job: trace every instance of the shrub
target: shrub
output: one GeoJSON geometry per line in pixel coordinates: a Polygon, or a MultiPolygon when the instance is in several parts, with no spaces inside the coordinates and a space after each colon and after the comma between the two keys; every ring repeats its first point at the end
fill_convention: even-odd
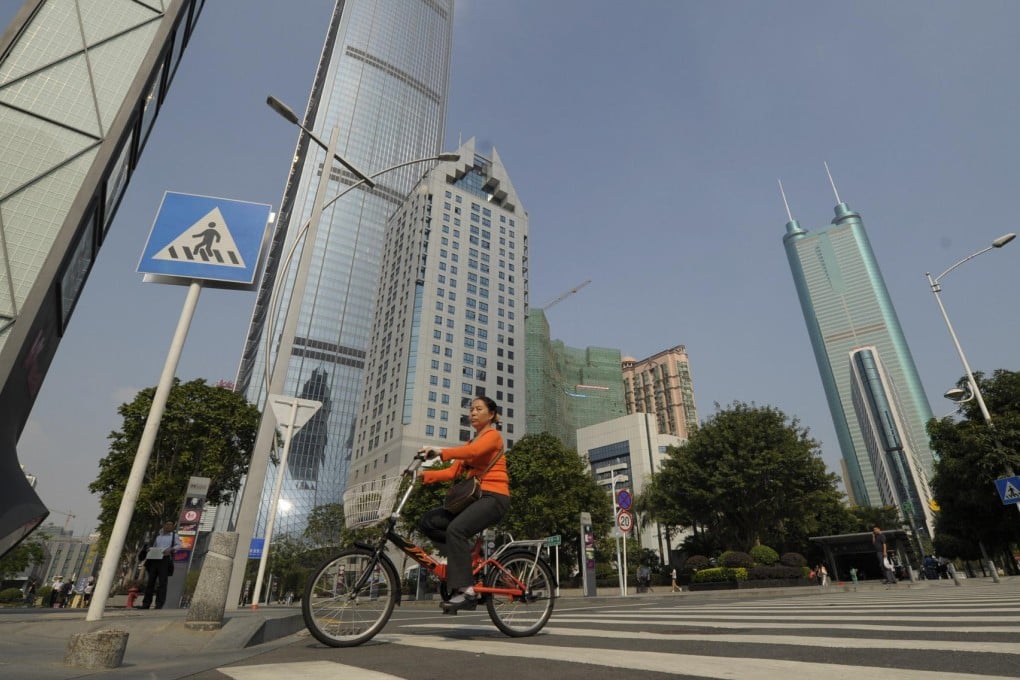
{"type": "Polygon", "coordinates": [[[693,573],[706,568],[710,563],[708,557],[701,555],[694,555],[688,558],[684,564],[684,570],[693,573]]]}
{"type": "Polygon", "coordinates": [[[766,566],[775,565],[779,560],[779,556],[777,552],[769,546],[763,545],[756,545],[751,549],[749,554],[756,564],[766,566]]]}
{"type": "Polygon", "coordinates": [[[744,552],[736,551],[725,551],[720,557],[719,562],[723,567],[736,568],[747,568],[753,566],[753,561],[750,555],[744,552]]]}
{"type": "Polygon", "coordinates": [[[748,580],[765,580],[788,579],[795,580],[804,577],[804,567],[794,567],[782,565],[756,565],[748,570],[748,580]]]}
{"type": "Polygon", "coordinates": [[[52,591],[52,586],[48,585],[38,587],[36,594],[37,602],[42,602],[43,606],[48,606],[49,602],[49,598],[52,591]]]}
{"type": "Polygon", "coordinates": [[[692,578],[692,583],[709,583],[739,581],[746,581],[748,578],[748,570],[744,568],[713,567],[699,570],[692,578]]]}
{"type": "Polygon", "coordinates": [[[807,565],[807,561],[804,556],[799,553],[793,552],[785,553],[780,557],[780,562],[782,565],[794,567],[803,567],[807,565]]]}
{"type": "Polygon", "coordinates": [[[24,594],[20,588],[15,587],[13,588],[8,588],[0,591],[0,603],[7,603],[22,602],[24,599],[24,594]]]}

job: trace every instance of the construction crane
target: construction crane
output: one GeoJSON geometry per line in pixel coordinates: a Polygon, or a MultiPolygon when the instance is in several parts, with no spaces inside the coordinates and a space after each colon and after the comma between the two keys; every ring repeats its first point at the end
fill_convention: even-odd
{"type": "Polygon", "coordinates": [[[56,514],[64,515],[66,517],[63,529],[63,532],[67,532],[71,520],[75,519],[76,515],[72,513],[63,511],[55,510],[49,511],[56,514]]]}
{"type": "Polygon", "coordinates": [[[546,311],[571,295],[576,293],[587,285],[591,283],[591,280],[587,280],[582,283],[567,291],[560,295],[549,303],[544,306],[539,308],[543,311],[546,311]]]}

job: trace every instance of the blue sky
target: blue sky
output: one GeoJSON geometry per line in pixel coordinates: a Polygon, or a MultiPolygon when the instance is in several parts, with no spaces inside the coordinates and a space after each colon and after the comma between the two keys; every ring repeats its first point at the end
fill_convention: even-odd
{"type": "MultiPolygon", "coordinates": [[[[782,244],[787,219],[776,181],[782,179],[794,217],[809,231],[829,224],[835,200],[822,163],[828,161],[841,198],[861,214],[936,416],[952,410],[941,396],[964,372],[923,274],[936,273],[1012,230],[1019,150],[1017,127],[1020,4],[1012,2],[847,2],[808,0],[699,2],[659,0],[468,0],[457,3],[446,148],[469,136],[498,149],[530,218],[531,301],[539,307],[589,278],[593,283],[548,311],[553,335],[570,345],[613,347],[639,359],[679,343],[688,348],[700,418],[735,400],[774,405],[812,430],[832,471],[838,471],[839,451],[782,244]]],[[[94,527],[99,503],[86,489],[107,449],[107,434],[121,425],[115,408],[158,380],[185,295],[184,288],[142,283],[135,269],[164,190],[279,204],[297,131],[263,104],[268,93],[303,110],[333,0],[213,0],[207,7],[19,444],[20,461],[39,478],[39,494],[51,509],[73,512],[78,533],[94,527]]],[[[945,279],[942,297],[974,370],[1017,369],[1019,241],[965,265],[945,279]]],[[[252,293],[204,291],[177,373],[182,378],[233,379],[254,298],[252,293]]],[[[7,25],[16,8],[2,4],[0,25],[7,25]]]]}

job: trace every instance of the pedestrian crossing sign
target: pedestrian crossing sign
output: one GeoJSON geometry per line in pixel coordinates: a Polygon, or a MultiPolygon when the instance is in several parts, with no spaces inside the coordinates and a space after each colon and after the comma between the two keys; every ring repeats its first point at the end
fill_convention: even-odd
{"type": "Polygon", "coordinates": [[[1020,503],[1020,477],[1013,476],[1005,478],[997,479],[995,483],[1003,503],[1005,505],[1020,503]]]}
{"type": "Polygon", "coordinates": [[[165,192],[137,271],[146,275],[145,280],[174,283],[188,283],[197,279],[219,283],[219,287],[252,289],[261,263],[260,257],[270,221],[270,205],[173,192],[165,192]]]}

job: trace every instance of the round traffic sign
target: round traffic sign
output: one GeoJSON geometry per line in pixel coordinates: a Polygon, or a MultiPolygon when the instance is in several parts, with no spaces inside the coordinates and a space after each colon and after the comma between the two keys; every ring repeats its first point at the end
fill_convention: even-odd
{"type": "Polygon", "coordinates": [[[622,489],[617,494],[617,504],[620,509],[625,510],[629,510],[632,504],[632,497],[628,489],[622,489]]]}
{"type": "Polygon", "coordinates": [[[620,530],[625,533],[630,531],[633,525],[633,515],[624,509],[617,514],[617,525],[620,530]]]}

